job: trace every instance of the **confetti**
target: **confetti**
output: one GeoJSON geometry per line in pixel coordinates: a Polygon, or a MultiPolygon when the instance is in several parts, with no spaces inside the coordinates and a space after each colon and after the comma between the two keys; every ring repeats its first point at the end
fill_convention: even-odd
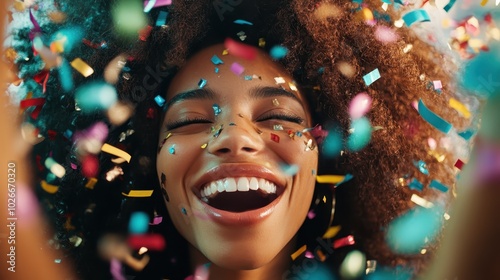
{"type": "Polygon", "coordinates": [[[340,129],[333,129],[328,131],[328,134],[325,139],[322,146],[322,151],[324,156],[327,157],[332,158],[340,155],[340,151],[342,150],[343,144],[343,138],[340,129]]]}
{"type": "Polygon", "coordinates": [[[142,7],[139,1],[119,0],[114,6],[112,11],[112,15],[114,26],[117,32],[124,37],[131,39],[136,37],[139,31],[147,25],[148,21],[146,15],[143,11],[143,7],[142,7]]]}
{"type": "Polygon", "coordinates": [[[342,226],[332,226],[334,227],[329,227],[325,233],[323,234],[322,238],[324,239],[328,239],[332,238],[340,231],[341,227],[342,226]]]}
{"type": "Polygon", "coordinates": [[[457,169],[462,170],[463,166],[464,166],[464,162],[462,160],[458,159],[457,158],[456,164],[455,162],[454,167],[459,168],[457,169]]]}
{"type": "Polygon", "coordinates": [[[366,275],[371,274],[375,272],[377,267],[377,261],[375,260],[367,260],[366,264],[366,268],[365,273],[366,275]]]}
{"type": "Polygon", "coordinates": [[[157,225],[161,223],[162,223],[163,219],[163,217],[161,216],[158,216],[154,217],[154,218],[152,223],[149,223],[149,225],[157,225]]]}
{"type": "Polygon", "coordinates": [[[345,175],[344,179],[340,182],[336,184],[336,187],[340,186],[340,185],[345,183],[349,181],[353,178],[355,177],[353,175],[348,173],[348,174],[345,175]]]}
{"type": "Polygon", "coordinates": [[[146,233],[148,229],[149,219],[148,215],[144,212],[133,212],[130,217],[128,228],[129,229],[129,233],[134,234],[141,234],[146,233]]]}
{"type": "Polygon", "coordinates": [[[248,60],[254,60],[257,54],[256,50],[252,47],[242,43],[240,43],[230,38],[227,38],[224,43],[225,47],[228,51],[228,52],[237,57],[239,57],[248,60]]]}
{"type": "Polygon", "coordinates": [[[426,163],[422,160],[418,160],[420,161],[415,161],[413,162],[414,164],[419,170],[422,174],[429,175],[429,171],[428,171],[426,163]]]}
{"type": "Polygon", "coordinates": [[[307,216],[309,219],[313,219],[316,215],[314,211],[315,210],[310,210],[307,215],[307,216]]]}
{"type": "Polygon", "coordinates": [[[212,107],[214,111],[215,116],[218,116],[222,111],[219,106],[218,104],[213,104],[212,107]]]}
{"type": "Polygon", "coordinates": [[[432,83],[435,90],[439,90],[442,89],[442,82],[439,80],[435,80],[437,81],[433,81],[432,83]]]}
{"type": "Polygon", "coordinates": [[[239,19],[232,21],[236,24],[245,25],[252,25],[254,24],[245,20],[239,19]]]}
{"type": "Polygon", "coordinates": [[[175,154],[175,144],[173,144],[169,149],[169,153],[171,154],[175,154]]]}
{"type": "Polygon", "coordinates": [[[157,95],[154,99],[158,106],[161,107],[165,104],[165,99],[159,95],[157,95]]]}
{"type": "Polygon", "coordinates": [[[187,215],[187,211],[186,208],[182,207],[181,210],[181,212],[185,215],[187,215]]]}
{"type": "Polygon", "coordinates": [[[418,111],[424,120],[425,120],[430,124],[442,132],[447,134],[451,129],[452,125],[443,119],[427,108],[421,99],[420,99],[418,103],[418,111]]]}
{"type": "Polygon", "coordinates": [[[350,131],[352,133],[348,136],[347,143],[347,147],[352,151],[358,151],[364,148],[369,142],[371,138],[372,130],[371,124],[366,117],[361,117],[361,118],[353,120],[350,131]]]}
{"type": "Polygon", "coordinates": [[[437,189],[443,192],[447,192],[449,189],[449,187],[448,187],[437,180],[432,180],[429,186],[430,187],[436,189],[437,189]]]}
{"type": "Polygon", "coordinates": [[[60,83],[63,90],[67,92],[72,90],[74,86],[71,69],[69,63],[64,59],[63,59],[58,69],[60,83]]]}
{"type": "Polygon", "coordinates": [[[208,143],[205,143],[200,146],[203,150],[204,149],[208,146],[208,143]]]}
{"type": "Polygon", "coordinates": [[[456,1],[457,0],[450,0],[449,2],[443,9],[447,12],[452,8],[456,1]]]}
{"type": "Polygon", "coordinates": [[[365,272],[366,256],[358,250],[355,250],[348,253],[342,262],[340,269],[340,274],[343,279],[357,279],[362,276],[365,272]]]}
{"type": "Polygon", "coordinates": [[[240,75],[244,72],[245,68],[240,64],[236,62],[235,62],[231,65],[230,69],[233,73],[239,76],[240,75]]]}
{"type": "Polygon", "coordinates": [[[278,84],[283,84],[285,83],[285,79],[282,77],[275,77],[274,79],[277,85],[278,84]]]}
{"type": "Polygon", "coordinates": [[[279,124],[275,124],[277,125],[273,125],[273,130],[278,131],[279,130],[283,130],[283,126],[279,124]]]}
{"type": "Polygon", "coordinates": [[[279,143],[280,139],[281,138],[277,135],[273,133],[271,133],[270,136],[271,140],[277,143],[279,143]]]}
{"type": "MultiPolygon", "coordinates": [[[[165,6],[170,5],[172,4],[172,0],[147,0],[145,1],[144,2],[144,7],[150,5],[150,2],[154,2],[153,3],[151,8],[153,8],[165,6]]],[[[145,10],[144,12],[146,12],[145,10]]]]}
{"type": "Polygon", "coordinates": [[[357,94],[351,101],[349,107],[349,114],[354,120],[363,116],[369,111],[371,107],[372,101],[371,97],[365,92],[364,92],[357,94]]]}
{"type": "Polygon", "coordinates": [[[224,63],[217,55],[213,55],[211,59],[211,62],[215,65],[223,64],[224,63]]]}
{"type": "Polygon", "coordinates": [[[353,236],[351,235],[349,235],[343,238],[338,239],[333,242],[333,248],[336,249],[347,246],[356,244],[355,243],[355,240],[353,236]]]}
{"type": "Polygon", "coordinates": [[[299,170],[299,166],[294,164],[289,165],[284,163],[279,165],[284,174],[288,176],[294,176],[299,170]]]}
{"type": "Polygon", "coordinates": [[[151,197],[152,193],[153,195],[154,190],[130,190],[128,194],[122,192],[122,195],[128,197],[138,197],[136,198],[143,197],[151,197]]]}
{"type": "Polygon", "coordinates": [[[99,161],[96,156],[88,154],[81,160],[82,162],[82,167],[81,172],[84,176],[88,178],[97,176],[98,173],[99,161]]]}
{"type": "Polygon", "coordinates": [[[146,13],[150,12],[152,8],[153,8],[156,3],[156,0],[149,0],[148,2],[144,2],[144,12],[146,13]]]}
{"type": "Polygon", "coordinates": [[[207,84],[207,80],[203,79],[200,79],[198,83],[198,87],[201,88],[202,88],[207,84]]]}
{"type": "Polygon", "coordinates": [[[120,158],[124,159],[126,162],[130,162],[131,156],[131,155],[124,151],[113,146],[109,144],[105,143],[101,148],[101,151],[117,156],[120,158]]]}
{"type": "Polygon", "coordinates": [[[428,201],[421,197],[413,193],[410,200],[416,204],[422,207],[427,208],[431,208],[435,205],[433,203],[428,201]]]}
{"type": "Polygon", "coordinates": [[[430,21],[430,18],[427,12],[423,9],[418,9],[409,12],[402,17],[407,26],[411,26],[413,24],[417,22],[426,22],[430,21]]]}
{"type": "Polygon", "coordinates": [[[219,73],[219,68],[217,67],[215,67],[214,70],[215,73],[219,73]]]}
{"type": "Polygon", "coordinates": [[[49,157],[45,160],[44,164],[46,167],[48,169],[55,175],[59,178],[65,177],[64,176],[66,172],[63,166],[58,163],[53,159],[49,157]]]}
{"type": "Polygon", "coordinates": [[[342,182],[345,178],[345,176],[343,175],[317,175],[316,177],[316,181],[319,183],[338,184],[336,183],[342,182]]]}
{"type": "Polygon", "coordinates": [[[157,18],[155,25],[158,26],[164,26],[166,23],[168,15],[168,12],[164,11],[160,11],[157,18]]]}
{"type": "Polygon", "coordinates": [[[297,259],[300,255],[306,251],[307,247],[308,246],[304,245],[302,246],[296,251],[291,255],[292,260],[293,260],[297,259]]]}
{"type": "Polygon", "coordinates": [[[377,25],[376,29],[375,30],[375,38],[379,41],[383,43],[392,43],[397,41],[399,37],[398,36],[394,30],[389,27],[388,27],[381,25],[377,25]]]}
{"type": "Polygon", "coordinates": [[[98,180],[96,178],[92,177],[93,178],[89,178],[88,182],[86,183],[85,187],[89,189],[94,189],[95,185],[96,184],[98,180]]]}
{"type": "Polygon", "coordinates": [[[450,98],[449,101],[449,106],[457,111],[463,115],[467,119],[471,117],[471,113],[470,112],[464,104],[453,98],[450,98]]]}
{"type": "Polygon", "coordinates": [[[138,35],[139,33],[139,39],[144,42],[146,42],[148,37],[149,37],[153,28],[151,25],[148,25],[143,28],[139,30],[138,35]]]}
{"type": "Polygon", "coordinates": [[[277,45],[278,46],[273,46],[270,51],[270,55],[272,59],[278,60],[283,58],[287,55],[288,51],[288,50],[286,47],[277,45]]]}
{"type": "Polygon", "coordinates": [[[408,185],[408,186],[411,190],[415,190],[422,191],[424,186],[423,185],[422,183],[415,178],[413,178],[411,182],[408,185]]]}
{"type": "Polygon", "coordinates": [[[306,142],[305,140],[304,143],[306,146],[304,150],[306,151],[310,151],[315,149],[316,146],[312,139],[310,139],[306,142]]]}
{"type": "Polygon", "coordinates": [[[94,71],[86,62],[79,58],[75,58],[71,63],[71,66],[75,69],[85,77],[87,77],[93,74],[94,72],[94,71]]]}
{"type": "Polygon", "coordinates": [[[40,183],[41,186],[44,191],[51,194],[55,194],[58,190],[59,186],[52,185],[48,183],[44,180],[43,179],[40,183]]]}
{"type": "Polygon", "coordinates": [[[364,80],[366,86],[368,86],[370,85],[381,77],[378,68],[375,69],[369,73],[363,76],[363,80],[364,80]]]}
{"type": "Polygon", "coordinates": [[[279,106],[279,101],[277,99],[273,99],[273,101],[272,101],[274,106],[279,106]]]}
{"type": "Polygon", "coordinates": [[[129,244],[131,248],[137,250],[141,248],[141,247],[145,247],[149,250],[161,251],[165,248],[166,244],[165,240],[161,234],[153,233],[149,233],[151,234],[133,235],[129,236],[127,240],[128,245],[129,244]]]}

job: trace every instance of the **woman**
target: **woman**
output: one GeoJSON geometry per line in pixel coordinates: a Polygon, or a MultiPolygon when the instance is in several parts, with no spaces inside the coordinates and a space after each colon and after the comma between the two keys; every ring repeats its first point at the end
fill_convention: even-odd
{"type": "MultiPolygon", "coordinates": [[[[408,187],[412,178],[426,185],[433,179],[453,187],[454,175],[451,169],[456,159],[443,147],[427,147],[429,137],[438,142],[442,135],[422,119],[410,104],[420,98],[447,120],[458,119],[459,125],[466,122],[447,106],[448,95],[438,95],[426,86],[432,80],[441,80],[447,93],[454,89],[446,71],[435,66],[439,61],[430,48],[405,29],[398,30],[399,39],[392,43],[376,39],[369,19],[359,17],[367,12],[356,4],[307,1],[278,1],[271,3],[248,1],[219,2],[199,1],[195,3],[178,1],[166,8],[153,9],[149,14],[154,19],[167,9],[169,13],[168,21],[150,29],[152,34],[141,36],[139,45],[130,51],[117,86],[121,99],[136,105],[135,115],[130,122],[112,128],[106,143],[117,145],[133,156],[130,164],[113,162],[111,156],[102,153],[97,184],[92,188],[84,188],[89,180],[81,179],[80,170],[86,167],[85,161],[74,149],[70,155],[54,143],[66,140],[59,137],[38,146],[35,155],[45,158],[51,155],[67,166],[68,174],[51,182],[60,186],[51,206],[59,221],[58,240],[63,246],[87,256],[78,262],[85,278],[99,272],[92,257],[99,236],[108,231],[124,233],[131,213],[143,210],[151,214],[163,215],[165,221],[150,230],[166,233],[167,249],[162,253],[151,252],[151,260],[142,274],[179,278],[191,273],[196,266],[209,261],[213,264],[208,269],[211,277],[295,277],[306,277],[305,253],[291,266],[289,256],[306,243],[318,261],[339,262],[353,240],[343,238],[353,234],[357,247],[383,266],[402,265],[419,272],[431,254],[395,254],[384,243],[385,228],[392,219],[412,207],[411,194],[417,193],[439,204],[446,204],[450,193],[440,193],[428,188],[413,190],[408,187]],[[357,153],[341,146],[334,156],[326,154],[319,159],[317,146],[322,139],[319,127],[311,130],[318,122],[347,139],[353,132],[347,104],[360,92],[367,92],[373,101],[373,109],[366,115],[377,130],[372,132],[370,145],[357,153]],[[335,224],[343,226],[336,239],[345,242],[340,250],[332,251],[332,238],[317,252],[323,234],[331,222],[332,193],[328,185],[315,185],[316,175],[352,173],[353,179],[337,188],[335,224]],[[278,44],[286,47],[288,52],[278,65],[257,49],[258,42],[268,49],[278,44]],[[156,189],[151,198],[129,198],[122,204],[123,194],[141,190],[156,189]],[[381,73],[381,79],[362,79],[375,68],[381,73]],[[85,241],[83,246],[77,246],[69,239],[76,234],[85,241]],[[229,36],[251,47],[232,43],[220,45],[229,36]],[[242,18],[251,24],[239,25],[237,20],[242,18]],[[255,192],[244,191],[249,187],[262,189],[255,192]],[[210,61],[215,54],[223,63],[210,61]],[[117,215],[122,219],[117,224],[112,217],[117,215]],[[229,55],[223,55],[224,48],[229,48],[229,55]],[[168,210],[170,220],[164,210],[164,204],[168,210]],[[414,49],[406,52],[410,43],[414,49]]],[[[69,126],[73,131],[85,128],[95,121],[96,115],[81,115],[71,106],[63,106],[72,115],[62,123],[55,124],[54,116],[41,115],[36,121],[46,135],[53,125],[62,134],[69,126]]],[[[123,46],[110,39],[107,49],[92,46],[91,55],[84,56],[94,68],[93,77],[100,77],[109,61],[122,51],[123,46]]],[[[108,15],[110,4],[97,2],[80,8],[95,12],[96,22],[108,15]]],[[[64,96],[45,105],[44,110],[48,112],[73,98],[64,96]]],[[[378,12],[378,26],[390,26],[389,14],[378,12]]],[[[66,13],[75,23],[87,13],[66,13]]],[[[93,40],[107,36],[92,29],[93,40]]],[[[44,177],[49,171],[41,166],[40,173],[44,177]]],[[[426,244],[427,252],[431,253],[433,245],[426,244]]],[[[367,2],[375,10],[378,4],[367,2]]],[[[110,26],[101,24],[102,31],[110,26]]]]}

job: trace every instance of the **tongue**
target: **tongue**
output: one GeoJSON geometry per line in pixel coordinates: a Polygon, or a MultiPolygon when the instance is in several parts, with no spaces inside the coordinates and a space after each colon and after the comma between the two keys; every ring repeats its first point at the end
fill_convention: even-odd
{"type": "Polygon", "coordinates": [[[208,201],[209,205],[215,208],[231,212],[243,212],[260,208],[265,206],[272,202],[277,196],[274,194],[268,195],[264,197],[256,191],[248,191],[246,192],[226,192],[220,193],[216,196],[208,201]]]}

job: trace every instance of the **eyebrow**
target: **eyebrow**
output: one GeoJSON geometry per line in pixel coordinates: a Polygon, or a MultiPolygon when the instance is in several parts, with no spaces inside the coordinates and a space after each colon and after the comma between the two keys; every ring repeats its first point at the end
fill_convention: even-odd
{"type": "Polygon", "coordinates": [[[199,99],[214,100],[216,99],[216,93],[212,90],[209,88],[200,88],[192,90],[191,90],[177,94],[168,101],[165,108],[169,108],[172,104],[182,101],[187,100],[199,99]]]}
{"type": "Polygon", "coordinates": [[[251,97],[257,99],[263,98],[278,97],[286,97],[291,98],[298,102],[302,105],[302,100],[300,100],[298,96],[282,88],[274,87],[256,87],[251,90],[251,97]]]}

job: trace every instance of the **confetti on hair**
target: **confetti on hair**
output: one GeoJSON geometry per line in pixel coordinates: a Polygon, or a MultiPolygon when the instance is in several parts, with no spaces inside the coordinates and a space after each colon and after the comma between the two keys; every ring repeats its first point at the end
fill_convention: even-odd
{"type": "Polygon", "coordinates": [[[355,244],[355,240],[353,236],[352,235],[348,235],[348,236],[338,239],[333,242],[333,248],[336,249],[347,246],[353,245],[355,244]]]}
{"type": "Polygon", "coordinates": [[[325,239],[329,239],[334,237],[340,231],[341,227],[342,226],[332,226],[334,227],[329,227],[325,233],[323,234],[322,238],[325,239]]]}
{"type": "Polygon", "coordinates": [[[438,90],[442,89],[442,82],[440,80],[436,80],[432,82],[433,86],[435,90],[438,90]]]}
{"type": "Polygon", "coordinates": [[[316,177],[316,181],[319,183],[336,184],[343,181],[345,178],[345,176],[343,175],[317,175],[316,177]]]}
{"type": "Polygon", "coordinates": [[[244,72],[245,68],[240,64],[236,62],[235,62],[230,66],[230,70],[235,74],[239,76],[240,75],[244,72]]]}
{"type": "Polygon", "coordinates": [[[222,111],[219,106],[218,104],[213,104],[212,107],[214,111],[215,116],[218,116],[222,111]]]}
{"type": "Polygon", "coordinates": [[[457,169],[462,170],[463,166],[464,166],[464,162],[462,160],[458,159],[457,160],[454,165],[454,167],[459,168],[457,169]]]}
{"type": "Polygon", "coordinates": [[[150,1],[145,1],[144,4],[144,10],[142,10],[146,13],[149,13],[156,3],[156,0],[148,0],[150,1]]]}
{"type": "Polygon", "coordinates": [[[306,251],[307,247],[308,246],[304,245],[302,246],[296,251],[292,254],[291,255],[292,260],[295,260],[296,259],[302,254],[306,251]]]}
{"type": "Polygon", "coordinates": [[[403,16],[402,18],[407,26],[410,26],[415,23],[420,22],[426,22],[430,21],[430,18],[426,10],[422,9],[418,9],[409,12],[404,15],[403,16]]]}
{"type": "Polygon", "coordinates": [[[217,55],[213,55],[211,59],[211,62],[215,65],[223,64],[224,63],[217,55]]]}
{"type": "Polygon", "coordinates": [[[343,279],[357,279],[361,277],[365,273],[366,257],[363,253],[357,250],[353,250],[347,254],[342,263],[340,267],[340,274],[343,279]]]}
{"type": "Polygon", "coordinates": [[[149,216],[144,212],[133,212],[130,217],[128,228],[130,234],[142,234],[147,232],[148,228],[149,220],[149,216]]]}
{"type": "Polygon", "coordinates": [[[355,177],[351,174],[347,173],[342,181],[336,184],[336,188],[337,187],[349,181],[355,177]]]}
{"type": "Polygon", "coordinates": [[[377,67],[376,69],[375,69],[369,73],[363,76],[363,80],[364,80],[366,86],[368,86],[370,85],[381,77],[380,73],[377,67]]]}
{"type": "Polygon", "coordinates": [[[369,142],[371,138],[372,130],[371,125],[369,121],[366,117],[361,117],[361,118],[353,120],[350,130],[350,134],[347,140],[347,147],[352,151],[358,151],[364,148],[369,142]]]}
{"type": "Polygon", "coordinates": [[[422,118],[437,129],[446,134],[451,130],[452,126],[452,125],[427,108],[421,99],[420,99],[418,103],[418,111],[422,118]]]}
{"type": "Polygon", "coordinates": [[[157,18],[155,25],[158,26],[164,26],[166,23],[168,15],[168,12],[166,11],[160,11],[157,18]]]}
{"type": "Polygon", "coordinates": [[[449,106],[457,111],[463,115],[461,116],[463,116],[468,119],[471,117],[471,113],[470,112],[465,105],[454,98],[450,98],[449,101],[449,106]]]}
{"type": "Polygon", "coordinates": [[[415,178],[413,178],[408,185],[409,188],[413,190],[415,190],[422,191],[424,187],[422,183],[415,178]]]}
{"type": "Polygon", "coordinates": [[[153,195],[154,190],[130,190],[129,193],[126,193],[122,192],[122,195],[128,197],[134,197],[138,198],[151,197],[152,193],[153,195]]]}
{"type": "Polygon", "coordinates": [[[227,49],[229,53],[237,57],[239,57],[248,60],[254,60],[257,54],[256,50],[252,47],[242,43],[236,41],[230,38],[227,38],[224,43],[226,49],[227,49]]]}
{"type": "Polygon", "coordinates": [[[357,119],[363,116],[369,111],[371,107],[372,101],[371,97],[365,92],[364,92],[357,94],[351,101],[349,107],[349,114],[353,119],[357,119]]]}
{"type": "Polygon", "coordinates": [[[43,190],[48,193],[53,194],[54,194],[58,191],[59,187],[48,183],[44,180],[41,180],[40,184],[43,190]]]}
{"type": "Polygon", "coordinates": [[[131,235],[128,237],[127,242],[131,248],[136,250],[142,248],[140,247],[145,247],[149,249],[150,250],[157,251],[161,251],[165,248],[166,244],[164,237],[160,234],[154,233],[149,233],[151,234],[131,235]]]}
{"type": "Polygon", "coordinates": [[[432,242],[437,235],[441,226],[442,222],[441,218],[444,211],[439,207],[434,207],[432,208],[414,208],[392,221],[389,225],[386,237],[386,241],[390,248],[396,253],[409,254],[419,253],[420,251],[429,241],[432,242]]]}
{"type": "Polygon", "coordinates": [[[393,29],[389,27],[381,25],[377,25],[376,29],[375,30],[375,38],[379,41],[383,43],[392,43],[397,41],[399,37],[393,29]]]}
{"type": "Polygon", "coordinates": [[[411,201],[420,206],[426,208],[431,208],[435,205],[433,203],[428,201],[425,199],[421,197],[416,194],[412,194],[412,195],[410,199],[411,201]]]}
{"type": "Polygon", "coordinates": [[[162,96],[158,95],[154,98],[154,99],[158,106],[161,107],[165,104],[165,100],[162,96]]]}
{"type": "Polygon", "coordinates": [[[63,90],[67,92],[72,90],[74,86],[71,69],[69,63],[64,59],[63,59],[58,69],[60,83],[63,90]]]}
{"type": "Polygon", "coordinates": [[[95,185],[96,184],[98,180],[96,178],[92,177],[93,178],[89,178],[88,182],[86,183],[85,187],[89,189],[94,189],[95,185]]]}
{"type": "Polygon", "coordinates": [[[436,189],[437,189],[443,192],[447,192],[449,189],[449,187],[448,187],[437,180],[432,180],[430,184],[429,183],[429,187],[436,189]]]}
{"type": "Polygon", "coordinates": [[[49,157],[45,160],[44,164],[46,167],[48,169],[55,175],[59,178],[65,177],[64,176],[66,172],[63,166],[58,163],[53,159],[49,157]]]}
{"type": "Polygon", "coordinates": [[[413,164],[418,168],[421,173],[425,175],[429,175],[429,171],[428,171],[426,163],[422,160],[418,160],[420,161],[413,161],[413,164]]]}
{"type": "Polygon", "coordinates": [[[277,45],[271,48],[270,53],[271,58],[278,60],[283,58],[287,55],[288,51],[288,50],[286,47],[277,45]]]}
{"type": "Polygon", "coordinates": [[[245,20],[239,19],[235,20],[234,19],[233,23],[243,25],[252,25],[254,24],[250,22],[245,20]]]}
{"type": "Polygon", "coordinates": [[[117,156],[120,158],[124,159],[126,162],[130,162],[131,158],[131,155],[124,151],[113,146],[109,144],[105,143],[101,148],[101,151],[117,156]]]}
{"type": "Polygon", "coordinates": [[[93,74],[94,72],[94,71],[86,62],[79,58],[75,58],[71,63],[71,66],[75,69],[85,77],[87,77],[93,74]]]}

